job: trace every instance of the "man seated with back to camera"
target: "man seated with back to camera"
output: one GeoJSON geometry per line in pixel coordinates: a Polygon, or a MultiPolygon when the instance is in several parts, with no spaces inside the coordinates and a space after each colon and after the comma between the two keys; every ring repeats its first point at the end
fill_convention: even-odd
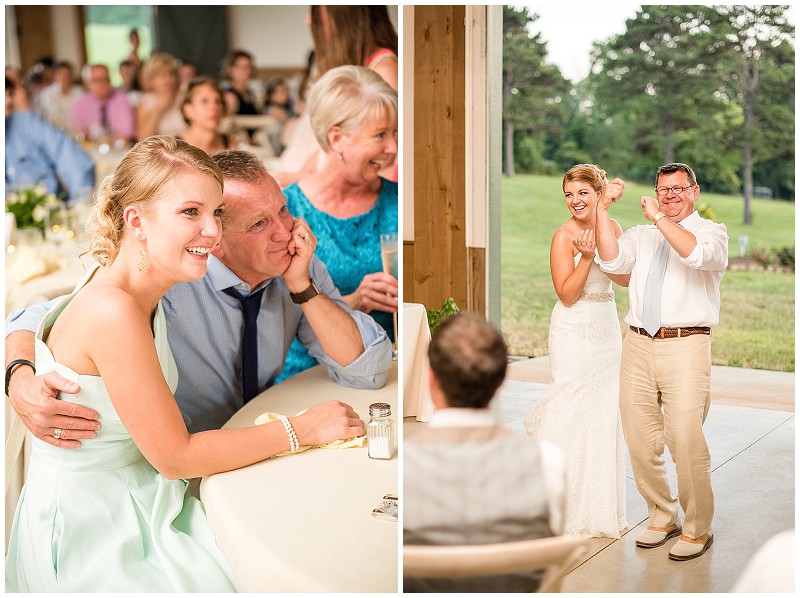
{"type": "MultiPolygon", "coordinates": [[[[563,455],[556,446],[512,431],[496,423],[490,407],[491,400],[504,380],[507,364],[507,347],[499,330],[476,314],[460,313],[447,319],[434,333],[429,348],[431,396],[435,409],[428,426],[409,436],[404,445],[404,544],[447,545],[489,544],[533,539],[562,534],[563,524],[565,476],[563,455]]],[[[520,574],[454,579],[404,578],[404,592],[535,592],[541,581],[541,570],[520,574]]]]}

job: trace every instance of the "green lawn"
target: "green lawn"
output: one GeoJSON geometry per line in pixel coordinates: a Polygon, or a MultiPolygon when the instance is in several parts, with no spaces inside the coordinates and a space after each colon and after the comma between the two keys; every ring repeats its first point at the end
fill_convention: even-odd
{"type": "MultiPolygon", "coordinates": [[[[537,356],[546,355],[550,314],[557,299],[549,273],[549,249],[553,231],[569,217],[562,195],[560,177],[519,175],[512,179],[504,178],[502,184],[502,327],[513,355],[537,356]]],[[[722,320],[712,336],[713,364],[794,372],[794,332],[795,302],[794,275],[776,272],[728,272],[722,279],[722,320]]],[[[729,256],[739,256],[738,237],[745,233],[749,238],[748,253],[754,248],[771,250],[794,245],[794,202],[755,200],[752,207],[754,225],[742,226],[742,198],[708,193],[701,195],[700,202],[706,202],[716,213],[719,221],[727,225],[730,239],[729,256]]],[[[639,201],[642,194],[653,194],[652,186],[629,183],[622,200],[613,207],[612,215],[625,229],[644,222],[639,201]]],[[[621,325],[628,308],[627,290],[615,286],[621,325]]]]}

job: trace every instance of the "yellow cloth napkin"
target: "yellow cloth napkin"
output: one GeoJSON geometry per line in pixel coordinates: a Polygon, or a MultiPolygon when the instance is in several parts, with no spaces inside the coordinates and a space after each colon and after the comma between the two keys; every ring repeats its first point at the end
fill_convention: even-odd
{"type": "MultiPolygon", "coordinates": [[[[297,451],[285,451],[272,456],[276,457],[300,453],[311,448],[339,449],[352,448],[360,448],[366,446],[366,435],[352,438],[336,440],[323,445],[301,445],[297,451]]],[[[260,425],[272,422],[280,421],[280,415],[272,412],[266,412],[259,416],[255,420],[255,424],[260,425]]],[[[300,416],[308,410],[304,410],[296,414],[300,416]]]]}
{"type": "Polygon", "coordinates": [[[59,269],[63,266],[65,259],[61,256],[51,254],[47,255],[37,250],[33,250],[29,248],[19,248],[12,258],[8,259],[6,265],[6,283],[21,285],[37,277],[45,275],[59,269]]]}

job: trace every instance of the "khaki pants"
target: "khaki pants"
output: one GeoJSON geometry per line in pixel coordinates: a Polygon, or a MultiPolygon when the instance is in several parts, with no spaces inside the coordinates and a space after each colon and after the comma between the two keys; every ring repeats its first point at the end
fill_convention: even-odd
{"type": "Polygon", "coordinates": [[[647,504],[651,527],[668,527],[680,521],[678,502],[670,488],[663,457],[665,441],[676,466],[680,504],[684,512],[683,534],[691,538],[697,538],[710,531],[714,508],[710,469],[710,456],[702,427],[710,405],[711,340],[709,334],[670,339],[655,339],[630,331],[624,337],[620,375],[620,408],[624,434],[629,450],[636,485],[647,504]]]}

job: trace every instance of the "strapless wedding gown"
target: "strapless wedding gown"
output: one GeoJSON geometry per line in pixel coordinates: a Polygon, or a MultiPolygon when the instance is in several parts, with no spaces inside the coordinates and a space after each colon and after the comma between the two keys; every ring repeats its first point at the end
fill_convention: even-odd
{"type": "Polygon", "coordinates": [[[571,307],[557,301],[552,313],[549,334],[549,351],[553,381],[524,420],[529,435],[555,443],[564,451],[567,480],[565,533],[587,537],[620,538],[620,531],[627,527],[625,508],[625,447],[619,411],[619,374],[621,350],[621,333],[610,279],[593,262],[583,293],[571,307]]]}
{"type": "MultiPolygon", "coordinates": [[[[235,592],[227,563],[217,547],[201,503],[187,493],[186,480],[170,480],[158,473],[139,451],[116,412],[101,377],[79,374],[56,361],[44,341],[58,314],[90,276],[91,272],[78,287],[46,316],[35,341],[37,374],[55,371],[82,387],[77,395],[62,394],[60,398],[91,407],[99,413],[102,428],[94,439],[83,440],[79,449],[61,449],[34,437],[28,475],[16,509],[6,562],[6,592],[235,592]]],[[[177,379],[166,337],[166,321],[159,307],[154,324],[159,361],[173,391],[177,379]]]]}

